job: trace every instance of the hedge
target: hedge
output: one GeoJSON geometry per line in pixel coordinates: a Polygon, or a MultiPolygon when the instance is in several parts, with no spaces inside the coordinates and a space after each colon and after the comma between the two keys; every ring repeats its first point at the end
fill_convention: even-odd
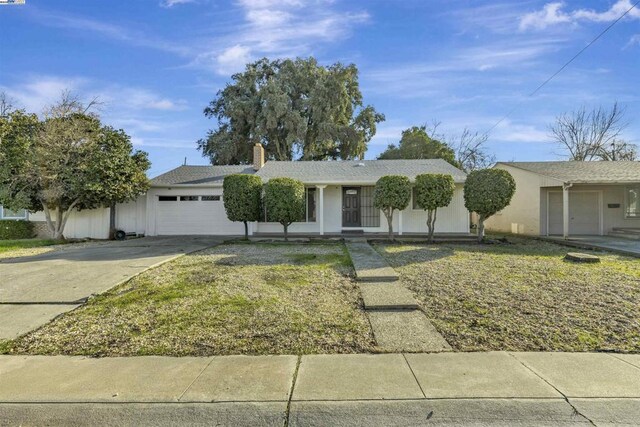
{"type": "Polygon", "coordinates": [[[0,240],[26,239],[35,237],[34,228],[34,224],[31,222],[23,220],[0,220],[0,240]]]}

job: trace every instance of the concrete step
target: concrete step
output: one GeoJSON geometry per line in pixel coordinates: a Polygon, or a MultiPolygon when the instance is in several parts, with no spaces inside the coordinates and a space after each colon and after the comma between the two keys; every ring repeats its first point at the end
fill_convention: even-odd
{"type": "Polygon", "coordinates": [[[623,232],[629,234],[633,234],[640,235],[640,228],[620,227],[613,227],[612,230],[614,232],[623,232]]]}
{"type": "Polygon", "coordinates": [[[640,234],[630,233],[626,231],[618,230],[614,229],[608,233],[608,236],[627,239],[632,240],[640,240],[640,234]]]}
{"type": "Polygon", "coordinates": [[[391,283],[387,282],[368,283],[364,282],[359,284],[364,304],[364,309],[369,310],[408,309],[420,309],[418,303],[411,292],[405,287],[398,282],[391,283]]]}

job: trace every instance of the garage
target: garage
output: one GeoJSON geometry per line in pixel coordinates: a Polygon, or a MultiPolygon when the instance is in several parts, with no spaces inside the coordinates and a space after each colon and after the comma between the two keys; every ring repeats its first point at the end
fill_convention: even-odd
{"type": "Polygon", "coordinates": [[[227,219],[221,195],[190,195],[160,194],[157,197],[156,211],[156,235],[233,235],[244,234],[244,224],[237,222],[232,222],[227,219]]]}
{"type": "MultiPolygon", "coordinates": [[[[601,235],[600,193],[596,191],[569,191],[569,234],[574,235],[601,235]]],[[[553,235],[563,235],[563,192],[548,192],[548,234],[553,235]]]]}

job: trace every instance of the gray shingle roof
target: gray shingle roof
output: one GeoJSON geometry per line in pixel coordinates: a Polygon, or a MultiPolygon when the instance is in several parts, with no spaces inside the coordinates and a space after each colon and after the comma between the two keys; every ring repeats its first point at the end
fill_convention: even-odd
{"type": "Polygon", "coordinates": [[[640,182],[640,162],[636,161],[553,161],[549,162],[500,162],[500,164],[507,165],[550,177],[555,178],[564,182],[581,183],[615,183],[640,182]]]}
{"type": "Polygon", "coordinates": [[[247,173],[251,174],[255,172],[251,165],[207,166],[192,166],[184,165],[156,177],[151,180],[151,186],[176,185],[192,185],[221,184],[225,176],[232,174],[243,173],[247,173]]]}
{"type": "MultiPolygon", "coordinates": [[[[374,183],[382,176],[394,174],[405,175],[414,180],[416,175],[424,173],[439,173],[452,175],[456,183],[462,183],[466,178],[466,174],[443,160],[439,159],[428,159],[426,160],[376,160],[354,161],[268,161],[257,173],[265,182],[272,178],[279,177],[289,177],[311,184],[331,184],[335,183],[358,184],[365,184],[374,183]]],[[[255,173],[251,165],[237,165],[235,166],[181,166],[151,180],[152,186],[181,185],[192,185],[221,184],[226,175],[237,173],[255,173]]]]}
{"type": "Polygon", "coordinates": [[[374,183],[383,176],[395,174],[408,176],[413,181],[416,175],[426,173],[439,173],[452,175],[456,183],[462,183],[467,178],[465,173],[441,159],[425,159],[423,160],[375,160],[353,161],[269,161],[256,173],[265,181],[277,177],[290,177],[306,183],[323,184],[343,183],[360,184],[374,183]]]}

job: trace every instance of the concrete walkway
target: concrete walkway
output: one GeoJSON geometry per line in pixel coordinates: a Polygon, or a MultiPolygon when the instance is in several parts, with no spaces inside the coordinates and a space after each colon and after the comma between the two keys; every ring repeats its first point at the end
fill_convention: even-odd
{"type": "Polygon", "coordinates": [[[541,239],[549,241],[566,246],[587,249],[603,250],[618,253],[624,255],[640,258],[640,240],[628,239],[610,236],[571,236],[568,240],[561,237],[549,236],[551,237],[541,237],[541,239]]]}
{"type": "Polygon", "coordinates": [[[154,357],[89,359],[78,357],[0,356],[0,425],[28,424],[67,425],[178,425],[187,423],[209,425],[360,425],[375,426],[418,424],[522,425],[559,424],[582,425],[634,425],[640,418],[640,356],[586,353],[522,353],[491,352],[483,353],[275,356],[223,356],[204,358],[178,358],[154,357]]]}
{"type": "Polygon", "coordinates": [[[363,238],[356,238],[347,241],[346,246],[352,260],[363,300],[363,304],[370,321],[378,349],[383,352],[427,352],[450,351],[451,347],[426,317],[412,293],[398,281],[399,276],[381,255],[363,238]]]}
{"type": "Polygon", "coordinates": [[[100,294],[142,272],[188,253],[203,249],[221,243],[221,238],[186,236],[184,237],[150,237],[119,242],[103,242],[92,245],[84,245],[66,247],[62,250],[38,255],[4,259],[0,260],[0,339],[12,339],[44,324],[62,313],[72,310],[92,295],[100,294]]]}

